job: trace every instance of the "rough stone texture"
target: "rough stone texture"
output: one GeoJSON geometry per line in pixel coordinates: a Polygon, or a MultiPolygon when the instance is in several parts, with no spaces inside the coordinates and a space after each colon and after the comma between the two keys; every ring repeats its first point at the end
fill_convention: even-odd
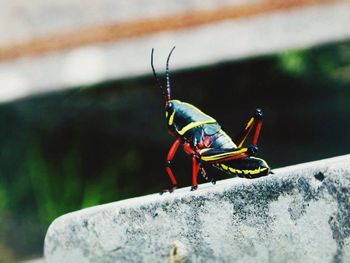
{"type": "Polygon", "coordinates": [[[89,208],[62,216],[54,221],[49,228],[45,240],[45,262],[167,262],[171,261],[176,262],[350,262],[350,154],[334,158],[277,169],[272,176],[252,180],[236,178],[219,181],[215,186],[208,184],[200,185],[197,191],[191,193],[188,186],[174,193],[161,195],[155,194],[89,208]]]}

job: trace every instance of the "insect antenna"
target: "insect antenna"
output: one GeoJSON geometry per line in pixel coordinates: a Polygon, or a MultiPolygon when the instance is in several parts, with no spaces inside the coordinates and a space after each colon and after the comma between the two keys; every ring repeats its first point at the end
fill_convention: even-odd
{"type": "Polygon", "coordinates": [[[153,61],[154,53],[154,48],[152,48],[151,55],[151,65],[154,77],[156,80],[158,85],[162,91],[162,92],[165,97],[165,91],[159,79],[155,70],[153,61]]]}
{"type": "Polygon", "coordinates": [[[169,101],[171,99],[171,95],[170,80],[169,62],[171,55],[175,48],[175,45],[170,52],[167,59],[166,66],[166,101],[169,101]]]}

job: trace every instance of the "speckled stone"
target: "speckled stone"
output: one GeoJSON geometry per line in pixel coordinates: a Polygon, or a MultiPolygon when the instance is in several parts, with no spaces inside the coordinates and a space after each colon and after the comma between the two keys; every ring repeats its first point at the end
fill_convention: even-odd
{"type": "Polygon", "coordinates": [[[178,190],[174,193],[161,195],[155,194],[121,201],[89,208],[61,216],[52,223],[47,232],[44,251],[46,262],[163,262],[350,262],[350,154],[329,159],[292,166],[274,170],[274,175],[252,180],[236,178],[219,181],[216,185],[206,184],[200,185],[198,191],[190,192],[189,187],[178,190]]]}

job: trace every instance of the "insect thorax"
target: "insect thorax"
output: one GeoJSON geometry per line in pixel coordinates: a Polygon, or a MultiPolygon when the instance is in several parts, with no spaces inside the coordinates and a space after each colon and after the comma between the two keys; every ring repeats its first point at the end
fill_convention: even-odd
{"type": "Polygon", "coordinates": [[[188,131],[192,129],[201,125],[213,123],[217,123],[215,119],[208,115],[204,113],[196,107],[191,104],[179,101],[180,100],[171,100],[166,107],[166,112],[167,126],[175,130],[178,134],[182,136],[188,131]]]}

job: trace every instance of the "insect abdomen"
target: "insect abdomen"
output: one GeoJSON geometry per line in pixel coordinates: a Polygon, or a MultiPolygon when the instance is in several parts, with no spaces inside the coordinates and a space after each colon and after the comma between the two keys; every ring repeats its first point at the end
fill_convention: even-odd
{"type": "Polygon", "coordinates": [[[250,179],[268,175],[270,171],[269,167],[265,161],[261,159],[253,157],[247,157],[247,158],[231,160],[223,161],[224,162],[213,163],[213,166],[219,169],[228,174],[240,177],[249,178],[251,178],[250,179]]]}

